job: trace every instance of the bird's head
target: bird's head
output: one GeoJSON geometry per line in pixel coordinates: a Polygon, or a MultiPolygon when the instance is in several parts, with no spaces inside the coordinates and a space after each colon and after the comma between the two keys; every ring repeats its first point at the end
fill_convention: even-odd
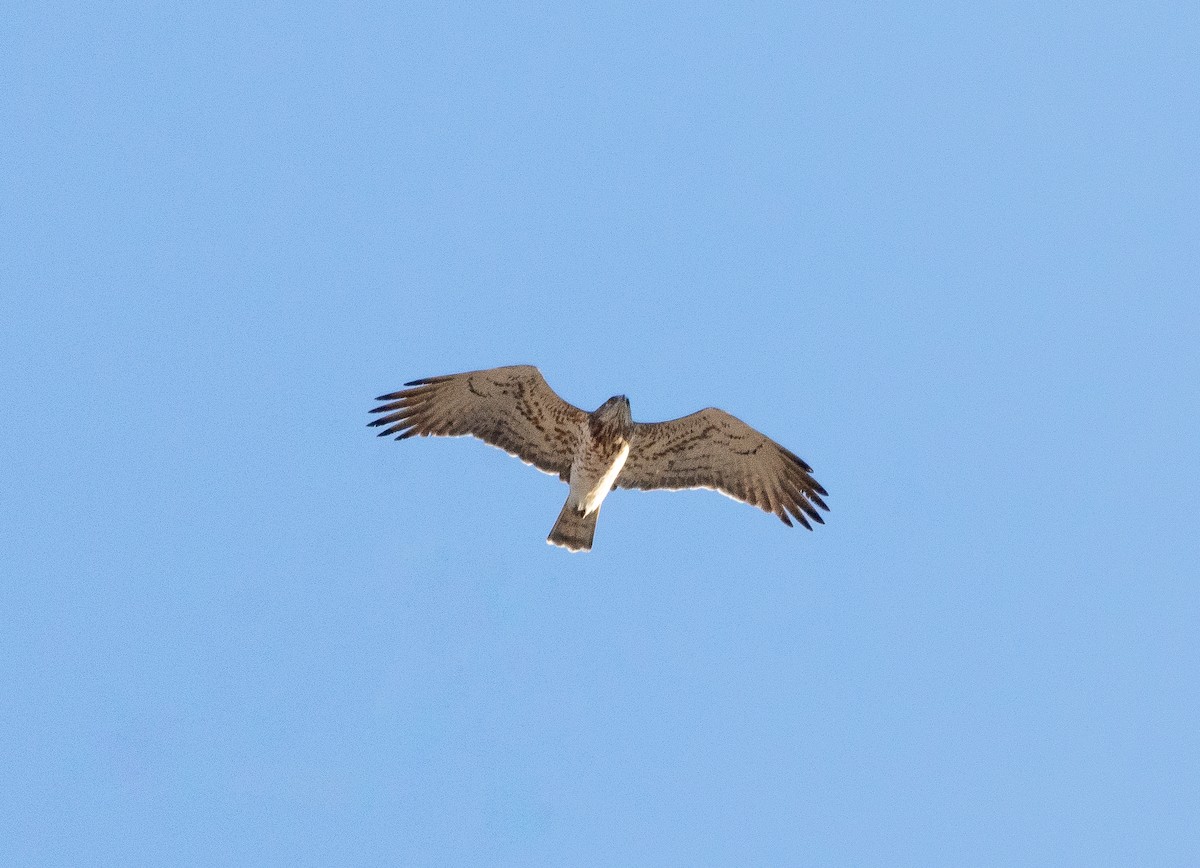
{"type": "Polygon", "coordinates": [[[613,396],[603,403],[593,414],[594,419],[598,426],[620,431],[632,425],[630,402],[626,396],[613,396]]]}

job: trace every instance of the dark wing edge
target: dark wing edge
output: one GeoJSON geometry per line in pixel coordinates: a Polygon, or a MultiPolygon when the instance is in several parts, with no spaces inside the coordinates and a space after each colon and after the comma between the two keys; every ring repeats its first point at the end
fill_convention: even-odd
{"type": "Polygon", "coordinates": [[[822,498],[828,492],[813,478],[811,467],[792,452],[735,417],[717,408],[708,408],[679,419],[660,423],[636,423],[629,454],[615,487],[648,490],[710,489],[778,516],[783,523],[791,527],[793,518],[811,531],[813,522],[825,523],[819,511],[829,509],[822,498]]]}
{"type": "Polygon", "coordinates": [[[383,427],[378,436],[395,436],[396,441],[415,436],[472,436],[497,447],[544,472],[568,479],[581,423],[588,414],[560,398],[546,382],[536,367],[526,365],[497,368],[414,380],[404,384],[407,388],[377,397],[384,403],[369,412],[383,415],[367,424],[371,427],[383,427]]]}

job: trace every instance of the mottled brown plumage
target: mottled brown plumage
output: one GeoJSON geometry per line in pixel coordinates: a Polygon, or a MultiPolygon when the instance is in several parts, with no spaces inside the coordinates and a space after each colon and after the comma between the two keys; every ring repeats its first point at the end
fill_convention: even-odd
{"type": "Polygon", "coordinates": [[[715,490],[777,516],[791,527],[790,515],[811,531],[810,520],[825,523],[817,509],[829,510],[820,496],[828,493],[811,475],[811,468],[793,453],[730,414],[716,408],[708,408],[678,419],[659,423],[634,423],[629,457],[615,483],[618,488],[672,490],[702,488],[715,490]]]}
{"type": "Polygon", "coordinates": [[[387,414],[371,422],[370,426],[386,426],[378,436],[396,435],[397,441],[414,436],[474,436],[513,455],[543,471],[569,481],[571,462],[577,447],[579,427],[586,421],[588,414],[562,400],[548,385],[534,366],[512,366],[487,370],[415,380],[405,384],[409,388],[377,398],[389,402],[370,411],[387,414]]]}
{"type": "Polygon", "coordinates": [[[811,521],[824,522],[818,510],[829,510],[820,496],[828,493],[812,478],[810,466],[788,450],[724,411],[711,407],[670,422],[633,423],[625,396],[611,398],[590,414],[560,399],[533,366],[512,366],[412,381],[406,389],[379,397],[385,403],[370,412],[384,414],[369,424],[384,427],[379,436],[475,436],[570,484],[570,494],[547,541],[574,551],[590,550],[601,503],[612,488],[661,489],[710,488],[774,514],[791,527],[793,517],[811,531],[811,521]]]}

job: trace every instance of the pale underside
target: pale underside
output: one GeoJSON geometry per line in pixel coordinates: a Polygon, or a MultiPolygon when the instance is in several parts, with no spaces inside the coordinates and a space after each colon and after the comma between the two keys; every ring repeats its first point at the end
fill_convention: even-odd
{"type": "Polygon", "coordinates": [[[591,456],[586,453],[578,458],[572,472],[570,497],[582,510],[586,516],[599,509],[607,494],[612,490],[614,483],[626,462],[630,451],[630,444],[625,442],[611,461],[606,461],[598,465],[601,471],[598,479],[595,472],[598,463],[590,460],[591,456]]]}

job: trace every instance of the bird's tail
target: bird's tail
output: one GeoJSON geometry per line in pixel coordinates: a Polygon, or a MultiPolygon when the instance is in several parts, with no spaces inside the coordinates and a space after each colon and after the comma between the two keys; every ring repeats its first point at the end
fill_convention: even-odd
{"type": "Polygon", "coordinates": [[[569,497],[547,539],[548,543],[562,547],[574,552],[591,551],[599,509],[585,516],[569,497]]]}

